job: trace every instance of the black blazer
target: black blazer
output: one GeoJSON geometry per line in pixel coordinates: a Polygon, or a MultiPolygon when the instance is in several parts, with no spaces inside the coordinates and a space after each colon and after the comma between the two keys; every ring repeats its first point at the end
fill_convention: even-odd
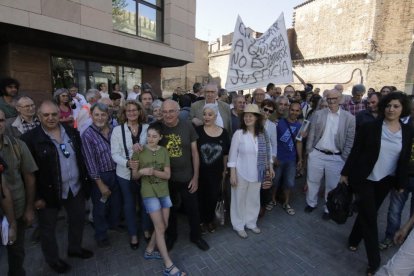
{"type": "MultiPolygon", "coordinates": [[[[59,208],[61,204],[61,195],[62,187],[59,157],[56,147],[49,137],[44,131],[41,126],[39,126],[21,136],[21,139],[26,143],[34,158],[39,169],[39,170],[35,172],[36,178],[36,198],[45,200],[47,208],[59,208]]],[[[78,130],[62,124],[73,145],[76,156],[81,184],[84,192],[88,193],[89,182],[86,167],[81,150],[81,140],[78,130]]]]}
{"type": "MultiPolygon", "coordinates": [[[[374,167],[379,155],[381,144],[381,138],[383,119],[378,119],[372,122],[369,122],[361,126],[358,132],[349,156],[342,170],[341,174],[348,177],[350,185],[356,190],[360,187],[370,174],[374,167]]],[[[396,189],[405,188],[408,182],[408,165],[411,153],[412,133],[411,127],[400,122],[402,133],[402,147],[398,162],[395,177],[396,175],[395,187],[396,189]]]]}

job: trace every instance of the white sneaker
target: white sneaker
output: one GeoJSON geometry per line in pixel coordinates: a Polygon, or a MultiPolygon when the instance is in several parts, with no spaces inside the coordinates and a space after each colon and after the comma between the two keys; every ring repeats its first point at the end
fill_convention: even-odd
{"type": "Polygon", "coordinates": [[[261,232],[260,228],[256,227],[254,228],[247,228],[250,230],[254,233],[256,234],[260,234],[261,232]]]}
{"type": "Polygon", "coordinates": [[[238,236],[244,239],[245,239],[249,236],[248,235],[245,230],[240,230],[242,231],[237,231],[238,236]]]}

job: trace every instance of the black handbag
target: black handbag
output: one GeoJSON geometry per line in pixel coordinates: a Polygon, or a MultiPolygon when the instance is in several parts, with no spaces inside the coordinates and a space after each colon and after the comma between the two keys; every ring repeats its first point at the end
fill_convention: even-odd
{"type": "Polygon", "coordinates": [[[339,224],[344,224],[348,217],[352,216],[352,201],[353,197],[352,192],[350,186],[343,183],[338,183],[337,187],[329,192],[328,195],[326,204],[328,209],[330,218],[334,221],[339,224]]]}

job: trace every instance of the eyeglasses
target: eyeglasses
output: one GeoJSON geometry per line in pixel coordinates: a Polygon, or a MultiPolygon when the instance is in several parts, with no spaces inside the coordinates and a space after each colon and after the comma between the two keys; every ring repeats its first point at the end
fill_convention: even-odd
{"type": "Polygon", "coordinates": [[[67,150],[66,145],[67,144],[61,144],[59,145],[62,152],[65,157],[68,158],[70,157],[70,152],[67,150]]]}
{"type": "Polygon", "coordinates": [[[162,110],[162,114],[170,114],[170,115],[175,113],[178,111],[176,110],[162,110]]]}
{"type": "Polygon", "coordinates": [[[265,107],[263,109],[264,112],[268,112],[269,114],[273,114],[274,110],[273,109],[269,109],[265,107]]]}
{"type": "Polygon", "coordinates": [[[327,101],[334,101],[338,100],[338,97],[335,97],[331,98],[326,98],[327,101]]]}

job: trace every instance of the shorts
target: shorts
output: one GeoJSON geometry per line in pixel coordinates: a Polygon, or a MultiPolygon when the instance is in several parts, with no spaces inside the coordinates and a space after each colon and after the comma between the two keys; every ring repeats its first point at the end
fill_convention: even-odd
{"type": "Polygon", "coordinates": [[[147,213],[151,213],[159,210],[162,208],[169,208],[172,206],[172,202],[171,201],[170,196],[165,196],[160,198],[156,197],[143,198],[143,202],[147,213]]]}

